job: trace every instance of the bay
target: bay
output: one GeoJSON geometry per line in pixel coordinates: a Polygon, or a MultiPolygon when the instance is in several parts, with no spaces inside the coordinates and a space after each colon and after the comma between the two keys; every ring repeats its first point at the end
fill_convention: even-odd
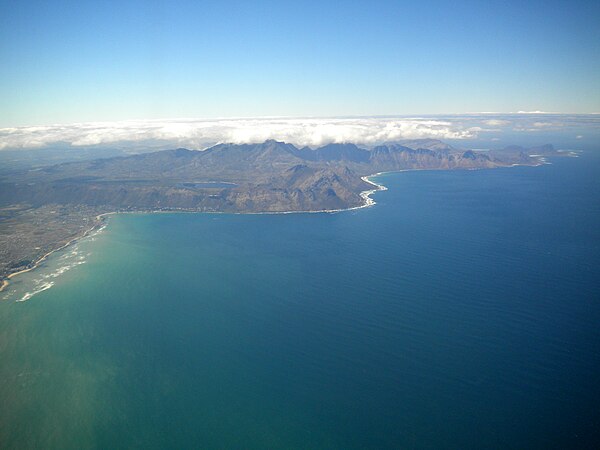
{"type": "Polygon", "coordinates": [[[178,214],[125,214],[112,216],[103,231],[51,256],[42,267],[17,277],[0,305],[0,448],[589,448],[599,439],[600,369],[600,157],[588,151],[579,158],[554,158],[551,165],[480,171],[392,173],[374,178],[389,189],[375,194],[374,207],[337,213],[264,215],[178,214]]]}

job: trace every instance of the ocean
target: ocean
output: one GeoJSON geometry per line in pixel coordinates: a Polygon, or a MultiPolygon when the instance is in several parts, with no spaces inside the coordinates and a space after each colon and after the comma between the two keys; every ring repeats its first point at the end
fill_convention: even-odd
{"type": "Polygon", "coordinates": [[[550,165],[478,171],[423,171],[383,174],[373,179],[389,189],[373,194],[376,206],[338,213],[267,215],[185,214],[125,214],[112,216],[103,230],[51,256],[40,268],[15,278],[0,302],[0,448],[28,449],[144,448],[343,449],[593,448],[600,438],[600,154],[590,151],[577,158],[552,158],[550,165]]]}

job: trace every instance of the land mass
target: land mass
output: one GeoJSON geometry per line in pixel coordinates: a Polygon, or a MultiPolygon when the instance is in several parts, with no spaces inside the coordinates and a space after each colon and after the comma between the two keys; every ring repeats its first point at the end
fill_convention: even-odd
{"type": "Polygon", "coordinates": [[[407,170],[434,170],[479,169],[542,164],[545,156],[557,154],[551,145],[529,148],[513,146],[493,151],[479,151],[459,149],[435,139],[423,139],[386,144],[367,149],[353,144],[331,144],[314,149],[271,140],[258,144],[219,144],[203,151],[179,149],[64,163],[32,168],[20,168],[0,174],[0,286],[11,275],[33,267],[50,252],[67,244],[100,224],[105,213],[131,211],[186,211],[244,213],[333,211],[363,206],[369,202],[364,192],[375,188],[365,177],[374,173],[407,170]]]}

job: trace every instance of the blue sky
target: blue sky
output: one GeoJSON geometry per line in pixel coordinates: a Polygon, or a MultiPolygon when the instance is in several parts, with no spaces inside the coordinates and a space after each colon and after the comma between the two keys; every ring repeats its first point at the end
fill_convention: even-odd
{"type": "Polygon", "coordinates": [[[325,116],[459,113],[483,111],[508,112],[526,110],[579,113],[600,112],[600,2],[505,1],[405,2],[183,2],[4,2],[0,3],[0,127],[76,122],[179,117],[325,116]]]}

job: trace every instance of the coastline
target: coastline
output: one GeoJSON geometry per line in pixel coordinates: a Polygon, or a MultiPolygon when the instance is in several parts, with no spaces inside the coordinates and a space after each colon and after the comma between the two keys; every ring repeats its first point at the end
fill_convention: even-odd
{"type": "Polygon", "coordinates": [[[52,254],[65,248],[88,235],[100,227],[105,224],[105,218],[111,215],[120,214],[132,214],[185,213],[231,214],[251,214],[264,215],[287,214],[316,213],[334,213],[365,208],[377,204],[370,196],[375,192],[387,190],[388,188],[372,181],[368,178],[383,174],[380,172],[375,174],[361,177],[363,181],[373,186],[375,188],[359,192],[364,204],[348,208],[325,210],[304,211],[300,210],[280,211],[248,212],[249,213],[239,212],[233,213],[214,211],[178,210],[174,209],[170,210],[126,211],[113,211],[100,214],[96,216],[96,222],[92,227],[60,246],[48,252],[39,258],[29,267],[7,275],[5,279],[1,280],[0,289],[0,293],[10,285],[9,280],[18,275],[31,271],[35,269],[52,254]]]}
{"type": "Polygon", "coordinates": [[[93,226],[82,233],[74,237],[65,243],[41,256],[31,266],[8,275],[2,280],[2,284],[0,286],[0,292],[1,292],[10,285],[10,279],[18,275],[34,270],[51,255],[56,252],[64,249],[90,234],[104,224],[104,220],[103,217],[107,214],[113,214],[111,213],[107,213],[96,216],[96,222],[93,226]]]}
{"type": "MultiPolygon", "coordinates": [[[[405,169],[403,170],[384,172],[378,172],[370,175],[359,177],[365,182],[373,186],[373,189],[363,190],[359,194],[364,204],[347,208],[336,209],[307,211],[303,210],[278,211],[244,212],[204,211],[182,209],[125,211],[113,211],[100,214],[96,216],[96,223],[89,229],[65,243],[57,248],[50,251],[35,261],[35,263],[30,267],[7,275],[5,279],[1,280],[0,289],[0,293],[10,285],[9,280],[17,275],[34,270],[47,258],[52,254],[69,246],[79,240],[87,236],[101,226],[105,224],[105,218],[111,215],[120,214],[153,214],[192,213],[215,214],[231,214],[240,215],[245,214],[264,215],[297,214],[336,213],[367,208],[377,203],[370,196],[376,192],[388,190],[389,189],[385,186],[369,179],[387,173],[396,173],[420,170],[448,170],[446,169],[405,169]]],[[[520,166],[538,167],[549,163],[542,160],[537,164],[513,164],[504,168],[520,166]]],[[[484,168],[468,169],[469,170],[484,170],[484,168]]]]}

